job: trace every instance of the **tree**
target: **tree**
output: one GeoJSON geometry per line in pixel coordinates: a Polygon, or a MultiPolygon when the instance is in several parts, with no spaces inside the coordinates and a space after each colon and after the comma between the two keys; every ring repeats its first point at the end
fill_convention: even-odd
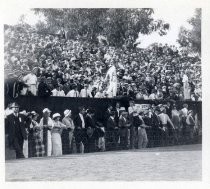
{"type": "Polygon", "coordinates": [[[189,24],[193,27],[190,30],[183,27],[180,28],[179,37],[178,35],[178,40],[177,40],[181,46],[182,47],[186,48],[188,52],[199,53],[200,56],[201,54],[201,9],[196,9],[195,14],[196,15],[189,20],[188,19],[189,24]]]}
{"type": "Polygon", "coordinates": [[[145,8],[147,9],[33,9],[36,14],[43,14],[46,18],[46,24],[40,22],[37,26],[38,31],[48,31],[52,33],[62,29],[68,31],[70,38],[74,38],[78,35],[84,37],[88,40],[92,42],[96,42],[99,35],[105,36],[108,40],[109,44],[117,46],[121,46],[125,44],[126,40],[130,38],[134,42],[138,37],[139,32],[143,34],[149,34],[156,31],[161,35],[165,35],[167,30],[169,29],[169,24],[165,23],[161,20],[153,20],[152,16],[154,12],[153,9],[145,8]]]}

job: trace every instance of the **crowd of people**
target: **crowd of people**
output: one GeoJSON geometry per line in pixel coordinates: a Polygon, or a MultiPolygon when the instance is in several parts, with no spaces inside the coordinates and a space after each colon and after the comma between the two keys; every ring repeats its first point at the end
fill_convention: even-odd
{"type": "Polygon", "coordinates": [[[69,39],[62,35],[42,34],[32,31],[27,31],[20,27],[5,27],[5,89],[6,95],[16,98],[20,95],[30,95],[43,97],[56,96],[76,97],[107,98],[110,96],[107,91],[108,84],[105,79],[109,64],[115,65],[117,74],[117,97],[127,96],[136,99],[153,100],[158,99],[189,100],[200,101],[202,97],[201,88],[201,61],[198,56],[190,57],[185,50],[179,50],[174,46],[159,44],[154,44],[145,49],[143,49],[126,44],[120,48],[114,46],[110,46],[106,40],[99,40],[98,43],[91,43],[79,36],[77,39],[69,39]]]}
{"type": "Polygon", "coordinates": [[[102,120],[98,120],[95,115],[96,111],[92,108],[79,107],[79,112],[73,116],[71,110],[67,109],[62,112],[53,112],[48,108],[44,108],[41,116],[35,111],[20,110],[20,106],[16,103],[10,103],[5,111],[5,123],[6,141],[9,148],[15,150],[16,154],[16,158],[49,156],[61,156],[62,154],[81,153],[95,152],[109,150],[141,149],[143,148],[164,146],[178,144],[191,144],[197,141],[201,131],[201,118],[197,112],[189,109],[187,104],[183,104],[182,108],[178,110],[176,104],[168,104],[151,105],[146,109],[138,108],[133,100],[130,100],[128,110],[118,102],[114,106],[109,104],[102,120]]]}

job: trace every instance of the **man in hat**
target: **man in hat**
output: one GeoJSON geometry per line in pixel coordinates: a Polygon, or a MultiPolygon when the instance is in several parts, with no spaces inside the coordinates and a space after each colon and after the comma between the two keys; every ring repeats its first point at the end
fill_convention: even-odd
{"type": "Polygon", "coordinates": [[[115,112],[113,111],[111,111],[108,118],[106,125],[106,133],[107,143],[106,141],[107,146],[106,149],[109,150],[116,150],[117,148],[119,137],[119,129],[116,123],[115,118],[115,112]]]}
{"type": "Polygon", "coordinates": [[[129,148],[128,143],[129,145],[128,136],[128,129],[130,126],[130,124],[128,120],[128,113],[126,111],[122,111],[120,116],[119,119],[120,136],[120,147],[123,149],[127,149],[129,148]]]}
{"type": "Polygon", "coordinates": [[[75,126],[72,118],[71,117],[71,110],[67,109],[64,111],[64,119],[63,117],[62,122],[65,126],[66,125],[68,133],[69,142],[70,154],[72,151],[73,145],[72,147],[73,138],[74,130],[75,126]]]}
{"type": "Polygon", "coordinates": [[[20,117],[19,110],[19,105],[18,105],[15,103],[13,103],[11,107],[13,111],[13,113],[9,115],[8,115],[7,119],[8,135],[9,147],[14,149],[16,153],[16,158],[25,158],[23,152],[23,146],[24,140],[27,140],[27,135],[25,127],[25,121],[21,115],[20,117]]]}

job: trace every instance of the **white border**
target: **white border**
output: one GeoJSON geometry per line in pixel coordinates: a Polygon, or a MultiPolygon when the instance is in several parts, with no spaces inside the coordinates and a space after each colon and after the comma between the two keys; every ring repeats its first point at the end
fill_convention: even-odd
{"type": "Polygon", "coordinates": [[[124,189],[129,187],[134,188],[154,188],[158,189],[175,187],[181,189],[192,188],[210,188],[210,132],[209,130],[210,126],[208,118],[210,114],[210,106],[209,102],[210,92],[210,85],[208,81],[210,81],[209,67],[210,67],[209,57],[210,39],[209,37],[210,33],[210,26],[209,22],[210,14],[209,12],[210,8],[210,2],[207,0],[178,0],[174,1],[164,0],[105,0],[73,0],[32,0],[0,0],[0,18],[1,22],[0,39],[0,78],[1,89],[0,106],[1,108],[0,121],[0,144],[1,148],[0,155],[0,175],[1,183],[0,187],[7,188],[23,189],[24,188],[43,188],[49,187],[54,188],[58,187],[63,189],[71,187],[75,189],[80,188],[108,188],[112,187],[124,189]],[[6,183],[4,180],[5,175],[4,156],[4,135],[4,119],[3,115],[4,105],[3,87],[4,81],[4,73],[3,68],[4,62],[3,55],[3,24],[7,22],[7,15],[12,14],[15,10],[23,8],[102,8],[100,7],[109,8],[132,8],[136,7],[143,8],[156,8],[163,7],[167,9],[167,7],[173,7],[178,10],[181,7],[186,9],[190,7],[197,8],[202,8],[202,70],[203,92],[203,149],[202,153],[203,159],[202,158],[203,164],[202,168],[203,170],[203,178],[202,182],[194,182],[196,181],[188,182],[163,182],[165,181],[157,182],[156,181],[150,182],[79,182],[22,182],[6,183]]]}

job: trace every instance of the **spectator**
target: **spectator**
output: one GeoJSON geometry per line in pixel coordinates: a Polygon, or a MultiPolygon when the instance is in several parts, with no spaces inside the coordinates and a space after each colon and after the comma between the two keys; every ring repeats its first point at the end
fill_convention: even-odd
{"type": "Polygon", "coordinates": [[[130,123],[128,121],[128,113],[124,111],[122,111],[119,120],[120,137],[120,145],[121,149],[127,149],[129,148],[128,143],[129,145],[128,140],[128,130],[130,126],[130,123]]]}
{"type": "Polygon", "coordinates": [[[52,155],[55,156],[61,156],[63,154],[62,151],[62,146],[61,135],[64,128],[65,130],[66,126],[67,125],[65,125],[59,121],[61,116],[59,113],[57,113],[53,114],[53,116],[54,124],[51,133],[52,131],[52,155]]]}
{"type": "Polygon", "coordinates": [[[32,116],[32,120],[31,124],[33,125],[34,133],[33,131],[34,136],[35,146],[35,154],[34,152],[35,157],[43,157],[45,154],[45,150],[41,134],[43,133],[41,132],[43,128],[41,127],[40,126],[37,121],[37,119],[39,115],[40,114],[38,114],[34,111],[31,112],[32,116]]]}
{"type": "Polygon", "coordinates": [[[64,112],[64,119],[63,117],[62,122],[65,126],[66,125],[67,130],[64,130],[62,134],[63,144],[63,152],[70,153],[72,153],[73,149],[73,141],[74,127],[75,129],[74,123],[71,117],[71,110],[66,109],[64,112]],[[63,136],[65,131],[67,131],[66,134],[66,136],[63,136]],[[65,142],[66,141],[68,142],[65,142]]]}
{"type": "Polygon", "coordinates": [[[52,138],[51,131],[54,125],[54,123],[52,119],[50,117],[51,112],[48,108],[44,108],[42,112],[43,112],[43,116],[40,121],[40,124],[39,122],[40,127],[43,127],[43,131],[42,135],[43,143],[44,143],[46,156],[51,156],[52,154],[52,138]]]}
{"type": "Polygon", "coordinates": [[[84,153],[84,141],[86,133],[85,130],[85,120],[84,116],[86,111],[84,107],[79,107],[79,114],[75,117],[74,122],[75,126],[75,130],[74,133],[76,145],[77,151],[77,153],[84,153]]]}
{"type": "Polygon", "coordinates": [[[114,116],[115,116],[115,112],[113,111],[111,111],[109,115],[109,117],[107,121],[106,130],[106,140],[107,138],[106,146],[107,144],[106,149],[109,150],[116,150],[118,146],[119,134],[118,126],[117,126],[114,116]]]}
{"type": "Polygon", "coordinates": [[[162,131],[161,133],[162,137],[161,135],[162,144],[163,146],[167,146],[169,143],[169,130],[168,123],[174,130],[174,126],[169,117],[166,113],[166,109],[163,107],[160,108],[161,113],[159,115],[161,126],[162,131]]]}
{"type": "Polygon", "coordinates": [[[88,85],[86,83],[84,86],[84,90],[83,88],[80,93],[80,97],[87,97],[85,98],[89,97],[92,97],[91,91],[88,89],[88,85]]]}
{"type": "Polygon", "coordinates": [[[69,97],[79,97],[79,93],[77,89],[77,87],[78,86],[74,85],[72,86],[72,90],[69,91],[66,96],[69,97]]]}
{"type": "Polygon", "coordinates": [[[34,96],[38,95],[37,94],[37,75],[36,77],[35,72],[36,68],[33,68],[33,69],[30,73],[23,77],[23,81],[24,81],[27,86],[28,84],[28,92],[32,94],[34,96]]]}
{"type": "Polygon", "coordinates": [[[189,141],[186,142],[191,143],[193,140],[195,128],[195,119],[193,117],[193,111],[191,110],[189,110],[187,115],[186,122],[187,126],[186,131],[187,132],[186,135],[189,141]]]}
{"type": "Polygon", "coordinates": [[[7,116],[7,120],[8,134],[9,147],[15,150],[17,159],[21,158],[25,158],[23,152],[23,144],[25,139],[26,141],[27,137],[26,131],[25,128],[25,123],[22,117],[20,116],[19,111],[19,106],[15,103],[13,103],[11,107],[13,111],[13,113],[7,116]]]}

